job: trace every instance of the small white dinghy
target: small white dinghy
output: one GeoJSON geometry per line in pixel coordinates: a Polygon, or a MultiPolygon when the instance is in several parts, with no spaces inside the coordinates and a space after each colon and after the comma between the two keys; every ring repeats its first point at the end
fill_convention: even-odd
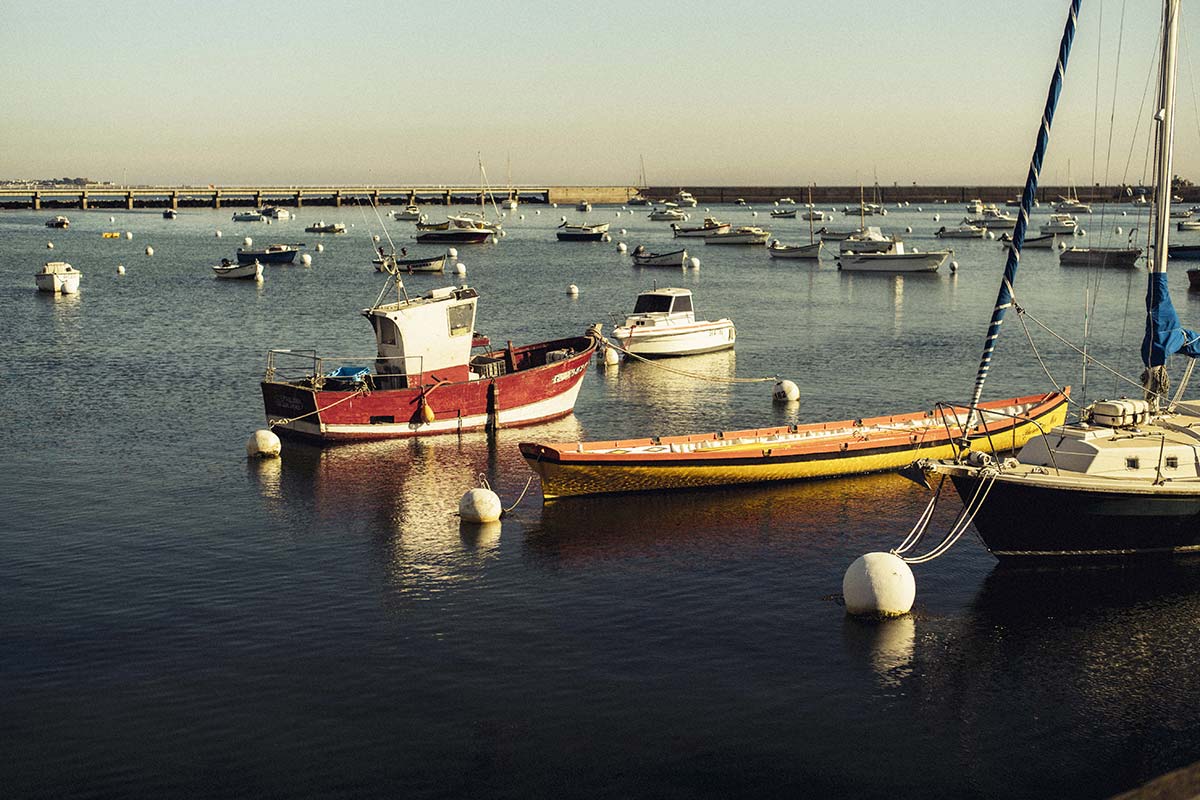
{"type": "Polygon", "coordinates": [[[73,268],[69,263],[61,261],[45,262],[43,267],[35,275],[37,290],[52,293],[73,294],[78,291],[81,277],[81,273],[73,268]]]}
{"type": "Polygon", "coordinates": [[[263,271],[262,263],[256,260],[247,264],[235,263],[223,258],[222,264],[211,266],[216,278],[229,279],[261,280],[263,271]]]}
{"type": "Polygon", "coordinates": [[[775,239],[768,247],[768,252],[771,258],[780,259],[805,259],[814,260],[819,258],[824,243],[820,241],[805,245],[786,245],[775,239]]]}
{"type": "Polygon", "coordinates": [[[843,253],[839,256],[838,269],[845,271],[905,273],[928,272],[936,272],[949,256],[949,251],[930,251],[926,252],[906,251],[904,243],[898,241],[886,252],[843,253]]]}
{"type": "Polygon", "coordinates": [[[633,313],[627,316],[623,325],[614,329],[613,336],[627,352],[646,358],[695,355],[734,348],[736,328],[728,318],[711,321],[696,321],[692,303],[692,291],[680,288],[657,288],[639,294],[633,313]]]}
{"type": "Polygon", "coordinates": [[[687,266],[688,254],[686,249],[682,249],[664,253],[651,253],[641,244],[632,252],[633,261],[636,266],[652,266],[682,268],[687,266]]]}

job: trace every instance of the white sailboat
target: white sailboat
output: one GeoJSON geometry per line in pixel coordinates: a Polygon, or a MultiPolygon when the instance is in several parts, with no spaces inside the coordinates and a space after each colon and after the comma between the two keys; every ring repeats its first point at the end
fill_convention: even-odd
{"type": "MultiPolygon", "coordinates": [[[[1061,425],[1033,439],[1015,458],[999,460],[982,453],[970,453],[956,460],[922,463],[927,476],[949,478],[964,501],[963,522],[943,541],[944,545],[973,522],[987,548],[1000,559],[1125,557],[1200,551],[1200,405],[1180,400],[1200,351],[1200,334],[1183,328],[1172,304],[1167,285],[1168,244],[1180,0],[1163,0],[1162,48],[1154,122],[1156,142],[1152,248],[1149,256],[1146,326],[1141,348],[1143,398],[1099,401],[1085,407],[1078,422],[1061,425]],[[1168,395],[1167,358],[1176,352],[1189,357],[1177,390],[1168,395]]],[[[1020,254],[1010,254],[980,367],[972,405],[978,402],[1005,310],[1015,299],[1011,296],[1020,254]]],[[[1040,138],[1025,195],[1030,200],[1044,143],[1040,138]]],[[[1079,0],[1074,1],[1061,52],[1067,53],[1079,0]]],[[[1053,116],[1053,102],[1048,100],[1043,124],[1046,135],[1053,116]]],[[[1058,64],[1056,83],[1065,69],[1065,57],[1058,64]]],[[[1023,224],[1014,238],[1018,249],[1024,232],[1023,224]]]]}

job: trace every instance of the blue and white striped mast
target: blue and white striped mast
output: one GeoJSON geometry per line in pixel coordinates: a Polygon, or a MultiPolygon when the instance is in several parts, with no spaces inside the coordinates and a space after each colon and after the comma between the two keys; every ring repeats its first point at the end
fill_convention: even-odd
{"type": "Polygon", "coordinates": [[[1000,288],[987,334],[971,400],[968,427],[974,424],[978,415],[977,406],[981,398],[1005,312],[1012,304],[1013,288],[1031,212],[1036,196],[1037,187],[1044,158],[1048,146],[1051,127],[1059,97],[1077,25],[1078,16],[1082,0],[1071,0],[1068,16],[1060,44],[1059,51],[1021,200],[1021,205],[1000,288]]]}

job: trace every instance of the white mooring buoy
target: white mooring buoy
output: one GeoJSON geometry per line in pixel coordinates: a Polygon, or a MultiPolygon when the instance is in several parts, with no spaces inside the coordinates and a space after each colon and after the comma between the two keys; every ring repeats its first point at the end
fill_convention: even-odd
{"type": "Polygon", "coordinates": [[[110,223],[115,222],[115,216],[111,216],[110,215],[109,220],[110,223]]]}
{"type": "Polygon", "coordinates": [[[152,256],[154,255],[154,251],[153,247],[149,246],[147,246],[144,251],[146,256],[152,256]]]}
{"type": "Polygon", "coordinates": [[[46,246],[48,250],[49,249],[54,249],[54,245],[53,242],[47,242],[46,246]]]}
{"type": "Polygon", "coordinates": [[[126,230],[125,235],[126,240],[132,240],[133,236],[132,232],[126,230]]]}
{"type": "Polygon", "coordinates": [[[906,233],[910,234],[913,232],[913,228],[910,226],[906,226],[905,231],[906,233]]]}
{"type": "Polygon", "coordinates": [[[955,260],[950,262],[950,269],[951,273],[956,273],[959,267],[959,263],[955,260]]]}
{"type": "Polygon", "coordinates": [[[243,240],[243,247],[251,247],[253,244],[253,238],[246,236],[243,240]]]}
{"type": "Polygon", "coordinates": [[[566,291],[567,295],[573,297],[578,296],[579,292],[578,285],[572,284],[568,286],[566,291]]]}
{"type": "Polygon", "coordinates": [[[627,252],[627,247],[626,243],[622,242],[618,242],[617,247],[618,252],[623,254],[627,252]]]}
{"type": "Polygon", "coordinates": [[[456,248],[450,247],[447,251],[447,257],[453,261],[456,261],[458,257],[458,252],[456,248]]]}
{"type": "Polygon", "coordinates": [[[933,219],[933,221],[937,222],[940,221],[940,214],[934,214],[933,219]]]}
{"type": "Polygon", "coordinates": [[[620,354],[614,347],[604,347],[603,352],[603,361],[606,366],[615,366],[619,364],[620,360],[620,354]]]}
{"type": "Polygon", "coordinates": [[[773,392],[773,399],[777,402],[787,402],[785,403],[797,402],[800,398],[800,391],[798,387],[794,382],[785,379],[777,381],[774,385],[773,392]]]}
{"type": "Polygon", "coordinates": [[[375,243],[378,243],[381,239],[381,237],[377,234],[372,236],[372,238],[375,243]]]}
{"type": "Polygon", "coordinates": [[[215,229],[215,237],[220,239],[223,235],[221,230],[217,229],[216,231],[215,229]]]}
{"type": "Polygon", "coordinates": [[[495,522],[499,520],[503,509],[500,499],[496,493],[486,488],[473,488],[465,493],[459,501],[459,516],[464,521],[474,523],[484,523],[495,522]]]}
{"type": "Polygon", "coordinates": [[[117,274],[120,276],[126,274],[126,268],[122,265],[118,264],[117,267],[117,274]]]}
{"type": "Polygon", "coordinates": [[[1119,235],[1123,235],[1123,231],[1122,227],[1118,226],[1115,230],[1116,235],[1121,236],[1119,235]]]}
{"type": "Polygon", "coordinates": [[[311,266],[312,262],[312,257],[309,253],[305,253],[300,256],[300,260],[303,266],[311,266]]]}
{"type": "Polygon", "coordinates": [[[690,266],[694,269],[700,269],[700,259],[697,257],[691,257],[690,260],[690,266]]]}
{"type": "Polygon", "coordinates": [[[278,436],[268,429],[259,429],[254,432],[247,443],[247,453],[249,457],[266,458],[275,458],[280,456],[281,450],[281,442],[278,436]]]}
{"type": "Polygon", "coordinates": [[[627,235],[627,229],[623,228],[619,230],[619,234],[623,236],[627,235]]]}
{"type": "Polygon", "coordinates": [[[461,276],[467,274],[467,270],[465,266],[462,262],[457,262],[455,265],[455,273],[461,276]]]}
{"type": "Polygon", "coordinates": [[[316,246],[316,250],[319,254],[320,253],[324,252],[325,247],[323,243],[318,243],[316,246]]]}
{"type": "Polygon", "coordinates": [[[843,578],[843,595],[847,613],[858,616],[893,617],[905,615],[911,610],[915,597],[915,579],[909,565],[899,557],[891,553],[873,552],[861,556],[850,565],[843,578]]]}

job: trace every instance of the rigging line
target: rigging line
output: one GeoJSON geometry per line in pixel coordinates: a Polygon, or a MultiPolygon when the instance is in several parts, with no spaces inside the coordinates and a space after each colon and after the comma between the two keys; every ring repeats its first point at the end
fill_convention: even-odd
{"type": "MultiPolygon", "coordinates": [[[[1017,316],[1036,360],[1047,378],[1058,392],[1063,393],[1063,387],[1056,381],[1036,345],[1025,321],[1025,315],[1022,309],[1017,316]]],[[[1073,397],[1067,396],[1068,403],[1083,408],[1085,404],[1080,402],[1073,397]]],[[[1086,397],[1085,392],[1081,390],[1081,396],[1086,397]]]]}
{"type": "Polygon", "coordinates": [[[1181,37],[1185,58],[1187,64],[1191,91],[1193,99],[1193,109],[1196,119],[1198,139],[1200,139],[1200,108],[1197,104],[1196,83],[1190,53],[1190,48],[1187,47],[1187,41],[1185,19],[1181,17],[1180,23],[1181,27],[1181,37]]]}
{"type": "Polygon", "coordinates": [[[1094,95],[1093,124],[1090,183],[1092,187],[1096,187],[1096,166],[1099,114],[1101,78],[1101,63],[1103,47],[1103,17],[1105,4],[1102,0],[1099,4],[1098,20],[1096,38],[1097,46],[1096,55],[1097,53],[1094,95]]]}
{"type": "MultiPolygon", "coordinates": [[[[1147,101],[1151,79],[1156,74],[1155,64],[1152,63],[1149,68],[1141,102],[1135,120],[1135,128],[1131,137],[1129,151],[1123,176],[1123,183],[1127,183],[1133,155],[1137,143],[1147,101]]],[[[1144,160],[1139,185],[1144,187],[1149,155],[1147,151],[1147,155],[1144,160]]],[[[1158,42],[1161,42],[1162,30],[1158,31],[1158,42]]],[[[1156,50],[1161,50],[1160,46],[1156,45],[1156,50]]]]}

